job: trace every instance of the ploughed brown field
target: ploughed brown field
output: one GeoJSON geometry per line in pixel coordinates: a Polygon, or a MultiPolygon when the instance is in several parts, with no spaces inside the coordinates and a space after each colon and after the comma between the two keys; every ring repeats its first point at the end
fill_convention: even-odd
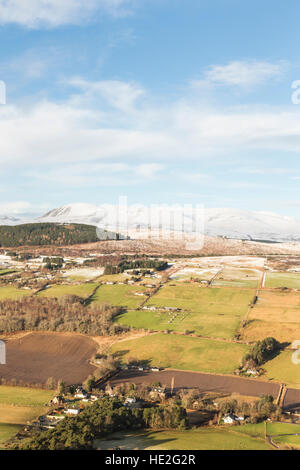
{"type": "Polygon", "coordinates": [[[286,394],[285,397],[284,402],[283,404],[285,408],[288,408],[296,410],[297,410],[298,414],[300,410],[300,390],[298,389],[288,389],[286,394]]]}
{"type": "MultiPolygon", "coordinates": [[[[242,395],[256,397],[263,395],[272,395],[276,398],[279,392],[280,384],[276,383],[271,383],[250,379],[227,376],[171,370],[167,370],[156,372],[139,371],[133,370],[119,372],[121,373],[109,382],[113,386],[126,382],[138,384],[151,384],[158,381],[170,391],[172,379],[174,378],[174,391],[181,389],[196,388],[203,392],[236,393],[242,395]]],[[[299,395],[300,398],[300,390],[299,395]]]]}
{"type": "Polygon", "coordinates": [[[10,381],[15,379],[19,382],[37,384],[44,384],[50,376],[57,380],[62,380],[67,384],[80,384],[96,369],[90,365],[89,361],[97,349],[97,344],[90,338],[81,335],[65,333],[39,332],[34,332],[23,336],[10,339],[7,340],[6,345],[7,352],[6,365],[2,365],[0,371],[0,377],[10,381]]]}

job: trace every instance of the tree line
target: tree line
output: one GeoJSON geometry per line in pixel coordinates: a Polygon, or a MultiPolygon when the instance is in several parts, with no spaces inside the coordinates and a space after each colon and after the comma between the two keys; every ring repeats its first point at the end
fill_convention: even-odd
{"type": "Polygon", "coordinates": [[[84,300],[76,296],[66,296],[59,298],[47,298],[33,296],[29,296],[16,300],[8,299],[0,301],[0,331],[10,333],[20,331],[42,331],[75,332],[91,335],[99,335],[104,336],[117,334],[128,329],[113,322],[114,317],[122,312],[122,307],[114,307],[104,304],[93,304],[89,306],[85,305],[84,300]]]}
{"type": "Polygon", "coordinates": [[[116,265],[108,264],[106,265],[104,274],[113,274],[122,273],[127,270],[134,269],[153,269],[157,271],[162,271],[168,268],[168,264],[166,261],[149,259],[137,259],[132,261],[124,259],[116,265]]]}

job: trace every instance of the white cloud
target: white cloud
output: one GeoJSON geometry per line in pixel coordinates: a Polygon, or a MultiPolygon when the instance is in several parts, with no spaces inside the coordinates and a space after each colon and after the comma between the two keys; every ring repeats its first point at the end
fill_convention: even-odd
{"type": "Polygon", "coordinates": [[[141,176],[146,179],[156,177],[159,172],[164,168],[162,165],[154,163],[151,163],[147,164],[139,165],[136,169],[136,171],[137,175],[141,176]]]}
{"type": "MultiPolygon", "coordinates": [[[[23,106],[0,106],[0,163],[6,168],[13,166],[30,168],[34,166],[40,170],[50,165],[56,166],[60,170],[66,165],[72,164],[71,173],[79,180],[98,177],[96,173],[113,175],[118,180],[118,172],[126,171],[141,179],[154,177],[166,166],[184,163],[190,179],[201,181],[204,176],[201,172],[191,170],[193,162],[215,157],[228,159],[231,154],[239,155],[247,149],[264,149],[282,151],[300,152],[300,111],[296,106],[286,110],[272,107],[235,109],[231,107],[229,111],[210,108],[206,109],[196,101],[178,100],[168,105],[154,104],[146,101],[137,106],[136,102],[140,94],[141,87],[119,82],[100,82],[89,85],[105,96],[105,100],[97,101],[97,93],[93,95],[94,99],[86,101],[86,90],[58,104],[47,100],[23,106]],[[90,172],[83,171],[85,165],[91,168],[90,172]]],[[[62,170],[60,179],[70,180],[70,173],[62,170]]]]}
{"type": "Polygon", "coordinates": [[[101,163],[93,162],[90,164],[84,163],[70,164],[44,169],[44,171],[40,169],[30,170],[25,173],[25,177],[43,184],[43,182],[50,182],[55,185],[56,184],[72,187],[97,186],[97,187],[106,186],[130,186],[139,184],[145,180],[155,178],[164,167],[161,165],[153,163],[138,165],[130,165],[122,163],[101,163]]]}
{"type": "Polygon", "coordinates": [[[29,28],[50,27],[55,27],[67,24],[80,24],[89,19],[99,10],[112,15],[118,15],[127,14],[131,5],[135,2],[133,0],[44,0],[0,0],[0,24],[15,23],[29,28]]]}
{"type": "Polygon", "coordinates": [[[137,84],[124,82],[116,80],[112,80],[95,82],[91,82],[77,78],[72,78],[68,83],[73,86],[82,91],[83,95],[78,96],[78,93],[75,97],[73,103],[80,103],[94,99],[95,95],[103,98],[105,102],[114,108],[119,109],[126,112],[133,111],[139,98],[145,94],[145,90],[137,84]]]}
{"type": "Polygon", "coordinates": [[[234,61],[224,65],[215,65],[211,66],[205,71],[203,80],[195,80],[191,82],[192,86],[202,86],[211,84],[216,85],[224,85],[244,87],[256,85],[281,76],[282,76],[287,65],[283,62],[273,63],[265,61],[234,61]]]}
{"type": "Polygon", "coordinates": [[[0,215],[3,214],[8,214],[14,216],[20,216],[23,214],[27,214],[31,212],[39,212],[39,211],[47,209],[48,206],[45,204],[38,205],[34,205],[29,202],[25,201],[17,201],[13,202],[1,202],[0,205],[0,215]]]}

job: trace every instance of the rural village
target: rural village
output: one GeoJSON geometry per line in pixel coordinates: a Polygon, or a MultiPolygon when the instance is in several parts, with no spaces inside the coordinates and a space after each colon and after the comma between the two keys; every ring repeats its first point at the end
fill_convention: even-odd
{"type": "MultiPolygon", "coordinates": [[[[59,429],[70,420],[85,420],[85,414],[98,407],[117,409],[135,416],[138,423],[127,425],[103,424],[104,428],[83,440],[79,446],[101,449],[129,448],[135,438],[137,447],[146,444],[148,435],[139,431],[140,427],[156,432],[167,427],[179,435],[193,433],[200,440],[222,433],[228,445],[243,445],[263,449],[297,448],[300,422],[300,381],[296,361],[300,331],[300,259],[296,249],[289,246],[289,253],[269,254],[270,246],[266,245],[267,254],[252,254],[253,247],[265,248],[263,244],[248,243],[249,254],[219,256],[140,254],[124,250],[127,241],[120,241],[124,251],[112,250],[116,242],[94,243],[93,250],[83,245],[66,247],[66,257],[60,247],[24,247],[0,250],[0,323],[1,339],[5,342],[7,362],[0,366],[0,435],[4,448],[47,448],[44,435],[59,429]],[[236,439],[244,444],[234,444],[236,439]]],[[[55,449],[67,445],[58,440],[55,449]]],[[[156,437],[151,437],[149,446],[154,445],[156,437]]]]}

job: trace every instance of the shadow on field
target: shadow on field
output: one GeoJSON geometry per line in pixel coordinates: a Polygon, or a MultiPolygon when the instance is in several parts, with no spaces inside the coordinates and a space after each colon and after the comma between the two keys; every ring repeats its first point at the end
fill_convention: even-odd
{"type": "Polygon", "coordinates": [[[116,359],[120,359],[128,353],[131,351],[129,350],[120,350],[113,353],[113,358],[116,359]]]}
{"type": "Polygon", "coordinates": [[[123,433],[113,434],[105,439],[97,439],[94,444],[95,448],[103,450],[143,450],[158,447],[159,449],[163,446],[173,441],[176,441],[176,439],[170,438],[161,439],[157,438],[153,438],[152,435],[159,436],[160,432],[164,431],[155,431],[155,433],[148,431],[143,432],[128,433],[123,433]]]}
{"type": "Polygon", "coordinates": [[[291,343],[289,342],[282,342],[284,343],[279,343],[279,345],[277,349],[272,352],[273,353],[269,355],[266,362],[268,362],[272,360],[281,354],[281,352],[285,350],[291,343]]]}

